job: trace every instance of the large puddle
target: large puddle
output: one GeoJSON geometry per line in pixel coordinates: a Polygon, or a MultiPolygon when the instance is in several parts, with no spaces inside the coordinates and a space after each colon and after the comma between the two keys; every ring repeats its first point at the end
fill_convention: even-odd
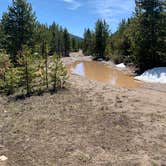
{"type": "Polygon", "coordinates": [[[138,81],[134,80],[135,79],[131,76],[127,75],[120,71],[109,67],[103,63],[94,61],[76,61],[76,62],[68,66],[67,67],[69,73],[75,74],[88,78],[88,79],[98,81],[104,83],[108,83],[118,87],[135,88],[139,86],[139,85],[138,81]]]}

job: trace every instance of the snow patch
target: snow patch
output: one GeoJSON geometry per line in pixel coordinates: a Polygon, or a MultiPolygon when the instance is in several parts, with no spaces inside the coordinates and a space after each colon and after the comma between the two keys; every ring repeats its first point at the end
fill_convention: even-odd
{"type": "Polygon", "coordinates": [[[6,156],[2,155],[1,157],[0,155],[0,161],[4,161],[8,159],[6,156]]]}
{"type": "Polygon", "coordinates": [[[155,68],[145,71],[142,75],[135,77],[135,79],[151,83],[162,83],[162,84],[166,83],[166,67],[157,67],[159,68],[155,68]]]}
{"type": "Polygon", "coordinates": [[[116,65],[116,67],[121,68],[125,68],[127,67],[123,64],[125,63],[121,63],[121,64],[116,65]]]}
{"type": "Polygon", "coordinates": [[[103,58],[99,58],[98,61],[104,61],[104,59],[103,58]]]}

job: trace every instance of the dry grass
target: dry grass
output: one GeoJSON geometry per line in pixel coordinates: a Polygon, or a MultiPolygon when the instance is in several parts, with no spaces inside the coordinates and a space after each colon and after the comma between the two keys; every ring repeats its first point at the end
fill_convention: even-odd
{"type": "Polygon", "coordinates": [[[165,92],[142,88],[133,90],[125,89],[119,89],[106,85],[102,85],[77,76],[71,76],[66,89],[60,91],[56,94],[47,93],[42,96],[33,96],[24,100],[8,101],[6,97],[0,97],[0,131],[1,135],[0,140],[0,155],[4,155],[8,157],[8,166],[84,166],[109,166],[113,165],[118,166],[131,166],[136,165],[140,166],[155,165],[161,165],[166,163],[166,103],[165,92]]]}

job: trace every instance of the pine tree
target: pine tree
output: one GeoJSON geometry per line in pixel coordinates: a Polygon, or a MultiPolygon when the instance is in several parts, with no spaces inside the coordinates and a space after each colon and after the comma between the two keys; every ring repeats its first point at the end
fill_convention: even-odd
{"type": "Polygon", "coordinates": [[[7,70],[11,67],[11,63],[9,57],[6,53],[2,52],[0,54],[0,78],[3,79],[4,82],[6,78],[6,74],[7,70]]]}
{"type": "Polygon", "coordinates": [[[43,40],[48,44],[52,41],[51,40],[52,36],[50,31],[47,25],[45,24],[36,23],[35,30],[35,41],[36,45],[35,48],[36,46],[36,51],[40,54],[42,54],[43,40]]]}
{"type": "Polygon", "coordinates": [[[45,73],[45,84],[48,90],[49,85],[48,76],[48,49],[47,44],[43,39],[42,48],[42,55],[44,59],[45,73]]]}
{"type": "Polygon", "coordinates": [[[104,58],[105,54],[105,52],[108,36],[109,38],[109,27],[105,21],[99,20],[96,22],[95,33],[95,54],[96,58],[104,58]]]}
{"type": "Polygon", "coordinates": [[[59,87],[63,87],[67,78],[68,78],[67,75],[67,71],[65,67],[64,67],[62,62],[60,58],[60,57],[55,54],[54,54],[51,66],[50,65],[50,69],[51,73],[50,72],[51,81],[53,84],[53,91],[57,91],[58,86],[59,87]]]}
{"type": "Polygon", "coordinates": [[[18,51],[22,50],[22,45],[27,44],[27,45],[31,43],[33,38],[34,27],[35,19],[35,15],[32,11],[32,9],[31,4],[27,3],[26,0],[13,0],[12,3],[12,5],[8,7],[8,12],[4,13],[2,19],[2,25],[4,29],[4,31],[7,37],[7,49],[11,56],[12,61],[13,61],[15,64],[17,60],[16,56],[18,51]]]}
{"type": "Polygon", "coordinates": [[[24,91],[25,88],[26,92],[26,95],[29,97],[31,95],[33,88],[34,81],[36,76],[35,72],[36,70],[35,71],[34,60],[34,56],[33,58],[32,53],[30,49],[26,46],[24,46],[22,51],[19,52],[19,59],[18,61],[20,66],[21,66],[19,70],[20,70],[19,73],[20,77],[20,81],[24,91]]]}
{"type": "Polygon", "coordinates": [[[73,52],[77,52],[78,50],[78,40],[77,42],[76,38],[72,37],[71,40],[71,48],[73,52]]]}
{"type": "Polygon", "coordinates": [[[127,21],[123,19],[119,25],[118,29],[111,37],[111,51],[113,55],[113,56],[116,60],[118,64],[119,63],[126,61],[124,62],[127,62],[127,59],[130,57],[131,53],[131,43],[129,38],[130,32],[130,19],[127,21]]]}
{"type": "Polygon", "coordinates": [[[11,67],[11,63],[9,57],[6,53],[2,52],[0,52],[0,89],[3,90],[4,90],[5,86],[6,78],[6,74],[10,67],[11,67]]]}
{"type": "Polygon", "coordinates": [[[40,93],[40,95],[44,92],[45,86],[45,61],[43,57],[44,56],[40,56],[38,60],[38,63],[36,68],[37,68],[36,72],[35,73],[37,80],[37,89],[39,95],[40,93]]]}
{"type": "Polygon", "coordinates": [[[70,36],[66,28],[65,27],[63,34],[63,44],[64,42],[63,47],[64,45],[63,50],[63,56],[69,56],[70,48],[70,36]]]}
{"type": "Polygon", "coordinates": [[[93,33],[89,30],[91,29],[87,29],[86,31],[86,28],[84,33],[83,48],[83,53],[86,55],[92,55],[94,50],[93,51],[94,45],[93,47],[94,43],[93,38],[93,33]]]}
{"type": "Polygon", "coordinates": [[[0,52],[1,50],[1,49],[5,49],[7,47],[5,46],[6,40],[6,35],[4,33],[3,27],[1,21],[0,23],[0,52]]]}
{"type": "Polygon", "coordinates": [[[138,24],[136,25],[138,26],[137,31],[137,36],[134,37],[135,46],[134,50],[133,50],[136,57],[137,57],[138,65],[141,71],[143,71],[150,68],[155,67],[166,64],[166,61],[164,61],[166,55],[164,49],[163,50],[164,43],[163,28],[164,28],[162,23],[164,22],[162,15],[163,9],[162,4],[162,0],[136,0],[136,8],[138,24]]]}
{"type": "Polygon", "coordinates": [[[53,24],[49,27],[51,28],[49,28],[51,32],[51,36],[50,49],[51,54],[53,55],[53,54],[58,52],[58,37],[59,29],[58,25],[54,24],[56,23],[54,21],[53,24]]]}
{"type": "Polygon", "coordinates": [[[18,72],[18,68],[17,68],[12,67],[8,69],[6,73],[6,78],[4,83],[5,89],[4,89],[6,94],[9,95],[14,94],[17,88],[18,88],[19,82],[18,72]]]}

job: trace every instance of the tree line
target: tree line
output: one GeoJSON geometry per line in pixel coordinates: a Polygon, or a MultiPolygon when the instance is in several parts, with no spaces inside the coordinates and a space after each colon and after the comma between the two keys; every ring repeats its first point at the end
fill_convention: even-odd
{"type": "Polygon", "coordinates": [[[81,48],[82,40],[70,34],[66,28],[63,28],[54,22],[49,26],[38,22],[34,12],[30,3],[25,0],[14,0],[8,8],[7,12],[3,13],[2,18],[0,21],[0,92],[3,92],[7,94],[19,93],[24,94],[28,96],[35,92],[40,93],[47,89],[51,89],[55,92],[59,87],[63,87],[65,82],[67,78],[67,73],[66,69],[63,65],[60,57],[65,56],[69,56],[69,51],[77,51],[81,48]],[[48,56],[52,55],[52,57],[48,56]]]}
{"type": "Polygon", "coordinates": [[[98,20],[95,26],[95,30],[85,29],[84,33],[83,50],[86,55],[91,55],[95,58],[112,59],[115,63],[119,63],[123,62],[127,64],[132,64],[138,67],[139,71],[142,72],[147,69],[162,66],[166,66],[166,0],[135,0],[135,11],[132,17],[127,20],[123,19],[119,25],[118,29],[115,33],[111,34],[108,24],[103,20],[98,20]]]}
{"type": "Polygon", "coordinates": [[[4,13],[0,22],[0,49],[5,49],[10,56],[14,64],[17,60],[17,52],[22,49],[22,45],[26,45],[31,48],[33,52],[36,52],[41,53],[43,43],[47,43],[46,44],[49,50],[49,54],[54,54],[55,52],[60,55],[64,56],[68,56],[70,51],[77,51],[81,46],[81,38],[80,40],[69,33],[67,29],[60,26],[54,22],[49,26],[45,24],[42,24],[38,22],[34,12],[33,11],[31,4],[29,2],[28,4],[26,0],[14,0],[16,1],[12,1],[12,5],[8,7],[8,11],[4,13]]]}

